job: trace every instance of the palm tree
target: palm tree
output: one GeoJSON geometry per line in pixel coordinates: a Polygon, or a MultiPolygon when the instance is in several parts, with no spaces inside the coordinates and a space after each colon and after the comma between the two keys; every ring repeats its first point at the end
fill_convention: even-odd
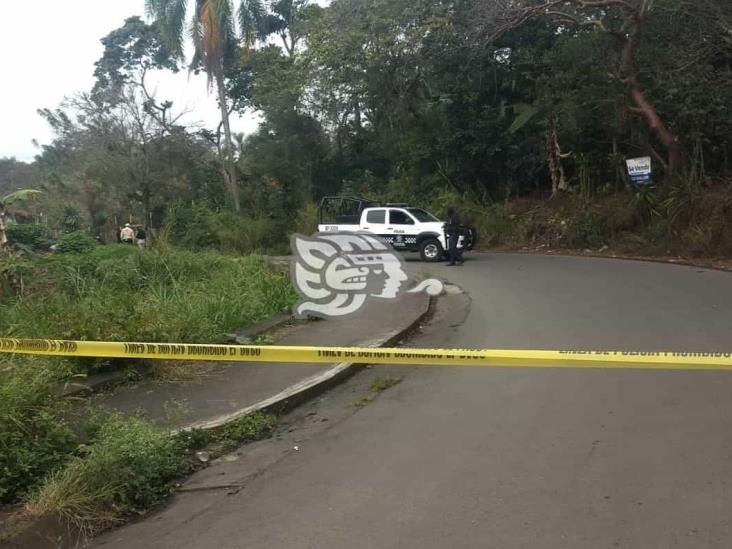
{"type": "MultiPolygon", "coordinates": [[[[237,43],[234,0],[193,0],[195,8],[190,25],[190,34],[194,47],[194,54],[191,64],[191,69],[202,68],[207,74],[209,87],[212,83],[216,85],[224,132],[223,164],[225,180],[231,195],[235,211],[240,211],[240,201],[237,183],[232,140],[224,79],[224,60],[237,43]]],[[[154,19],[173,54],[179,58],[183,58],[183,36],[187,18],[189,0],[146,0],[146,8],[149,16],[154,19]]],[[[239,25],[246,47],[250,46],[259,37],[263,11],[261,0],[240,0],[238,8],[239,25]]]]}

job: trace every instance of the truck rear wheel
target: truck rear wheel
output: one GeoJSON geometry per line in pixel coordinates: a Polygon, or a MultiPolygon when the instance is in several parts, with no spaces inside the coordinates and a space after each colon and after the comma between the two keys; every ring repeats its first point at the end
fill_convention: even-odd
{"type": "Polygon", "coordinates": [[[437,262],[441,260],[444,254],[444,251],[439,241],[435,238],[428,238],[420,243],[419,250],[421,259],[426,262],[437,262]]]}

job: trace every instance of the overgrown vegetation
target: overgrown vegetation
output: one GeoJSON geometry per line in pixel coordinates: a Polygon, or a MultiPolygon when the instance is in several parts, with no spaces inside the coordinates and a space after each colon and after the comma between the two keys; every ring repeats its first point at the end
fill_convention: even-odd
{"type": "Polygon", "coordinates": [[[105,416],[91,434],[91,441],[80,446],[64,466],[49,475],[31,495],[25,511],[30,516],[58,515],[88,535],[145,512],[159,503],[172,492],[174,480],[202,466],[193,453],[207,448],[214,457],[243,444],[263,439],[271,435],[277,423],[276,416],[257,412],[237,419],[216,430],[210,431],[197,430],[183,431],[171,436],[168,432],[155,427],[141,418],[112,415],[105,416]]]}
{"type": "MultiPolygon", "coordinates": [[[[133,17],[103,38],[93,86],[54,108],[40,108],[54,136],[32,163],[0,158],[0,213],[4,213],[11,247],[0,251],[0,336],[113,340],[213,342],[222,334],[286,308],[295,298],[284,275],[271,272],[254,253],[285,253],[289,232],[312,233],[316,228],[316,202],[324,195],[342,193],[424,206],[440,216],[449,204],[478,229],[481,246],[612,249],[626,253],[726,257],[732,256],[732,115],[732,4],[727,0],[509,0],[476,1],[334,0],[325,8],[308,1],[208,1],[206,17],[173,9],[163,0],[149,2],[150,20],[133,17]],[[222,118],[220,128],[186,127],[173,101],[157,97],[146,83],[153,72],[182,70],[181,32],[193,20],[197,34],[192,69],[207,71],[215,87],[222,118]],[[135,247],[97,244],[116,242],[120,226],[128,220],[146,228],[156,247],[141,254],[135,247]],[[655,185],[639,188],[628,185],[625,158],[652,156],[655,185]],[[261,115],[261,126],[249,136],[232,135],[227,118],[254,111],[261,115]]],[[[57,381],[121,364],[98,360],[70,361],[20,358],[0,369],[0,502],[21,502],[33,494],[33,513],[56,511],[90,530],[116,521],[164,497],[169,481],[185,469],[180,448],[255,439],[271,431],[274,421],[266,416],[243,418],[217,434],[190,433],[173,439],[140,420],[108,419],[84,440],[54,392],[57,381]]],[[[377,378],[361,406],[396,379],[377,378]]],[[[181,379],[179,368],[158,366],[156,377],[181,379]]]]}
{"type": "Polygon", "coordinates": [[[87,234],[81,231],[75,231],[63,235],[59,240],[57,246],[57,251],[61,253],[74,253],[81,254],[91,251],[97,244],[97,242],[87,234]]]}
{"type": "Polygon", "coordinates": [[[231,421],[223,426],[216,429],[207,430],[195,429],[180,431],[175,436],[176,443],[184,453],[208,448],[215,457],[244,443],[257,441],[266,438],[272,434],[277,424],[277,417],[271,414],[259,412],[254,412],[231,421]]]}
{"type": "Polygon", "coordinates": [[[114,245],[94,247],[86,253],[45,256],[27,263],[20,271],[24,280],[22,296],[0,302],[0,313],[3,319],[0,332],[4,336],[117,341],[156,341],[209,343],[217,340],[222,334],[286,309],[294,299],[293,291],[286,277],[272,271],[257,257],[229,257],[210,252],[193,252],[162,247],[142,253],[132,247],[114,245]]]}
{"type": "MultiPolygon", "coordinates": [[[[14,263],[15,273],[23,280],[20,293],[0,299],[0,336],[130,341],[214,342],[223,334],[287,309],[295,297],[286,277],[269,269],[261,258],[232,256],[174,249],[161,243],[154,249],[142,252],[131,246],[83,246],[89,237],[70,236],[75,250],[52,255],[30,256],[14,263]]],[[[68,403],[58,399],[57,385],[72,376],[125,365],[122,361],[15,357],[12,365],[0,361],[0,502],[9,503],[25,500],[41,483],[40,494],[34,496],[35,511],[53,508],[81,523],[105,523],[117,519],[120,512],[146,507],[162,494],[164,479],[179,471],[178,466],[167,460],[171,451],[166,437],[137,419],[126,425],[122,417],[107,421],[98,433],[84,433],[77,420],[71,429],[68,403]],[[121,471],[109,485],[109,470],[121,471]],[[139,489],[149,483],[151,492],[139,489]],[[139,453],[131,450],[139,443],[139,453]],[[87,475],[89,483],[80,482],[87,475]]],[[[262,436],[274,423],[253,418],[244,418],[228,428],[220,440],[243,441],[262,436]]],[[[180,377],[180,372],[157,371],[157,378],[180,377]]]]}
{"type": "Polygon", "coordinates": [[[688,257],[722,258],[732,256],[732,225],[729,221],[732,211],[732,189],[722,184],[704,186],[687,178],[677,178],[665,185],[648,188],[638,192],[632,191],[599,193],[588,198],[569,193],[552,201],[525,199],[483,205],[448,190],[437,198],[457,205],[465,220],[477,227],[483,247],[511,249],[532,248],[611,250],[615,252],[637,255],[678,255],[688,257]]]}
{"type": "Polygon", "coordinates": [[[50,475],[31,498],[27,506],[28,513],[32,516],[43,516],[47,514],[56,514],[64,518],[87,534],[106,528],[132,514],[139,514],[159,502],[170,493],[172,480],[190,469],[190,464],[179,452],[174,439],[167,433],[138,418],[111,416],[104,421],[90,444],[81,446],[65,466],[50,475]]]}
{"type": "Polygon", "coordinates": [[[21,244],[35,250],[48,250],[53,243],[52,237],[47,227],[39,224],[10,224],[7,228],[7,237],[11,242],[21,244]]]}
{"type": "Polygon", "coordinates": [[[212,434],[212,442],[219,444],[219,451],[224,451],[232,448],[242,443],[260,440],[271,435],[275,428],[277,423],[277,418],[270,414],[257,412],[251,414],[245,415],[226,424],[212,434]]]}
{"type": "MultiPolygon", "coordinates": [[[[702,223],[706,215],[721,216],[711,205],[729,189],[732,172],[732,119],[728,106],[732,101],[732,4],[725,0],[599,0],[595,2],[534,0],[480,2],[335,0],[324,8],[306,0],[290,2],[227,0],[210,5],[216,16],[200,19],[182,9],[168,14],[164,2],[150,2],[149,20],[132,17],[102,40],[104,51],[96,65],[94,86],[55,109],[41,110],[56,136],[32,164],[0,159],[0,190],[39,187],[45,191],[32,203],[14,203],[42,217],[54,231],[84,231],[112,243],[125,220],[162,230],[166,225],[177,246],[231,252],[284,251],[289,231],[311,232],[316,228],[313,204],[326,194],[344,193],[418,204],[441,214],[451,201],[461,201],[490,241],[527,245],[537,239],[577,248],[633,240],[645,252],[671,248],[698,253],[727,253],[719,229],[702,223]],[[193,19],[205,36],[227,36],[223,49],[198,41],[192,68],[208,72],[219,95],[223,126],[214,131],[182,125],[175,103],[155,96],[143,76],[156,71],[179,71],[183,66],[180,31],[193,19]],[[625,159],[650,155],[658,190],[629,190],[625,159]],[[254,109],[263,122],[251,136],[231,135],[226,122],[230,113],[247,115],[254,109]],[[231,18],[240,5],[244,14],[238,23],[231,18]],[[559,205],[545,203],[552,194],[559,205]]],[[[44,234],[16,235],[35,246],[44,246],[44,234]]]]}
{"type": "Polygon", "coordinates": [[[166,227],[168,238],[180,246],[195,250],[217,250],[230,253],[287,253],[286,237],[288,226],[282,220],[272,217],[242,217],[229,212],[216,212],[199,203],[187,204],[178,203],[169,208],[166,227]]]}
{"type": "Polygon", "coordinates": [[[49,367],[40,359],[27,359],[13,364],[3,364],[0,372],[0,502],[13,502],[24,498],[32,487],[47,474],[62,465],[77,445],[77,440],[65,416],[68,409],[66,403],[59,402],[54,390],[56,382],[63,377],[59,371],[49,367]]]}
{"type": "Polygon", "coordinates": [[[54,467],[46,467],[47,475],[41,478],[35,488],[25,487],[27,499],[24,516],[30,518],[52,515],[59,517],[88,536],[146,512],[166,498],[174,489],[174,483],[183,475],[201,467],[202,463],[194,454],[205,449],[213,458],[246,443],[260,440],[271,435],[277,424],[276,416],[263,413],[253,413],[232,421],[220,429],[209,431],[197,430],[183,431],[173,435],[138,417],[129,417],[113,414],[105,414],[93,420],[87,430],[83,443],[74,439],[63,422],[58,428],[67,440],[76,444],[72,454],[59,454],[54,467]]]}

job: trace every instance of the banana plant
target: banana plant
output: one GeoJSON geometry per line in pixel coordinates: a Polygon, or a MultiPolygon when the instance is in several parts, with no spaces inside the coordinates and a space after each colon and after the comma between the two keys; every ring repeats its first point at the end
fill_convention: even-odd
{"type": "Polygon", "coordinates": [[[5,196],[0,198],[0,207],[4,207],[19,201],[32,199],[38,197],[43,194],[42,191],[37,190],[33,189],[21,189],[23,190],[18,190],[5,196]]]}

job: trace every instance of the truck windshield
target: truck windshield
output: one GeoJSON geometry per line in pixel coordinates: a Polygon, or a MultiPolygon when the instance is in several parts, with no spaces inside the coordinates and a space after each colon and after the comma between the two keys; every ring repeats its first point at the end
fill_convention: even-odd
{"type": "Polygon", "coordinates": [[[408,211],[420,222],[438,222],[439,220],[431,214],[421,209],[415,208],[409,208],[408,211]]]}

